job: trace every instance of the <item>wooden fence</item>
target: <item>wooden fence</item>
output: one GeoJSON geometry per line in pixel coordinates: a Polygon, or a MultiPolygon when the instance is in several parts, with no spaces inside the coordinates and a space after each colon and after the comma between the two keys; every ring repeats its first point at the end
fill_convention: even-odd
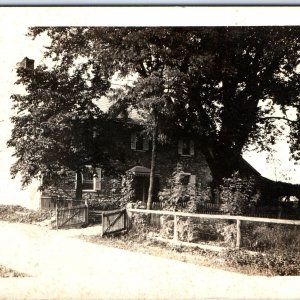
{"type": "Polygon", "coordinates": [[[77,205],[79,206],[70,207],[56,208],[56,229],[65,228],[69,227],[76,226],[84,225],[88,223],[88,206],[86,205],[77,205]]]}
{"type": "Polygon", "coordinates": [[[280,224],[293,225],[300,226],[300,220],[289,220],[270,218],[249,217],[243,216],[220,215],[204,214],[199,214],[179,212],[169,211],[156,210],[134,209],[127,209],[128,213],[132,216],[132,214],[136,213],[141,214],[147,214],[165,216],[173,216],[173,239],[172,241],[179,244],[183,244],[193,246],[197,246],[203,248],[209,248],[206,246],[202,247],[201,244],[189,243],[179,241],[178,234],[178,219],[181,217],[187,217],[199,219],[203,219],[228,220],[235,221],[236,225],[236,242],[235,247],[240,249],[241,245],[242,235],[241,228],[242,222],[257,222],[271,224],[280,224]]]}
{"type": "Polygon", "coordinates": [[[111,234],[127,230],[127,212],[125,208],[123,209],[114,210],[108,211],[104,211],[100,214],[102,214],[102,230],[101,235],[111,234]]]}

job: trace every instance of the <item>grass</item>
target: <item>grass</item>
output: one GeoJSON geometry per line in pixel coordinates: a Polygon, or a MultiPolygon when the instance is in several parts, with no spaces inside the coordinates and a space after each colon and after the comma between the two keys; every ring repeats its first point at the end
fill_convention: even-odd
{"type": "Polygon", "coordinates": [[[18,272],[12,269],[6,267],[2,265],[0,265],[0,278],[4,278],[21,277],[27,277],[29,276],[23,273],[18,272]]]}
{"type": "Polygon", "coordinates": [[[19,205],[2,205],[4,204],[0,205],[0,220],[3,221],[9,222],[26,223],[31,224],[44,221],[51,218],[51,211],[36,211],[29,209],[26,208],[19,205]]]}
{"type": "Polygon", "coordinates": [[[274,275],[266,270],[258,268],[253,268],[253,266],[237,265],[228,264],[225,252],[218,252],[196,248],[172,245],[173,244],[166,243],[145,238],[146,237],[136,233],[131,233],[127,234],[119,234],[119,235],[103,237],[99,236],[81,236],[80,238],[88,242],[99,244],[107,246],[150,255],[171,259],[193,264],[202,267],[208,267],[217,269],[221,269],[226,271],[237,272],[248,275],[274,275]]]}

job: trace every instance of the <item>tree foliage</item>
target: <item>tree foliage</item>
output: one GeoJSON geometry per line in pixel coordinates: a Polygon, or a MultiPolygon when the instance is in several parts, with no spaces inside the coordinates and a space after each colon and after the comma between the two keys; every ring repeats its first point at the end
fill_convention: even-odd
{"type": "MultiPolygon", "coordinates": [[[[54,27],[50,28],[31,28],[30,35],[34,37],[46,31],[52,42],[46,54],[67,68],[74,68],[74,62],[80,58],[84,58],[92,71],[94,81],[104,77],[111,81],[116,72],[121,79],[127,79],[132,76],[132,80],[118,89],[111,89],[110,94],[117,108],[122,109],[143,108],[150,103],[156,105],[161,116],[161,122],[171,129],[196,132],[210,146],[206,153],[209,160],[221,162],[231,151],[240,154],[250,144],[255,144],[261,149],[268,149],[282,129],[272,114],[274,110],[274,104],[278,104],[282,114],[280,119],[288,119],[287,110],[293,107],[297,120],[299,115],[299,73],[297,69],[299,58],[299,27],[261,27],[167,28],[133,28],[54,27]],[[262,101],[271,101],[272,105],[267,105],[261,106],[262,101]]],[[[298,159],[299,122],[285,121],[290,127],[290,143],[293,156],[298,159]]],[[[86,66],[76,66],[82,72],[88,73],[86,66]]]]}
{"type": "Polygon", "coordinates": [[[110,137],[109,133],[113,127],[109,127],[109,119],[99,109],[93,101],[96,92],[102,94],[108,89],[109,85],[105,80],[90,84],[85,77],[84,68],[76,70],[72,73],[61,65],[49,70],[44,66],[39,66],[34,69],[18,68],[18,83],[25,86],[26,92],[22,95],[16,94],[12,95],[15,113],[12,119],[14,126],[8,146],[14,147],[17,160],[11,168],[11,172],[14,177],[19,171],[22,176],[22,182],[24,186],[30,183],[33,178],[44,178],[43,185],[58,183],[70,170],[79,171],[85,164],[107,164],[111,158],[108,154],[108,146],[114,147],[113,143],[106,143],[110,137]]]}
{"type": "Polygon", "coordinates": [[[222,204],[221,209],[226,213],[234,215],[242,215],[251,212],[251,208],[252,210],[260,199],[260,195],[255,188],[255,182],[253,178],[242,178],[237,170],[230,178],[224,178],[223,183],[220,188],[220,200],[222,204]]]}
{"type": "MultiPolygon", "coordinates": [[[[298,70],[300,43],[300,29],[296,27],[224,27],[186,28],[170,27],[133,28],[60,27],[30,28],[29,35],[35,38],[45,32],[51,38],[51,45],[46,49],[45,56],[52,58],[57,64],[68,83],[67,93],[60,93],[61,101],[67,101],[68,114],[87,115],[80,104],[83,100],[92,112],[97,109],[92,105],[92,99],[97,99],[105,93],[113,102],[112,111],[116,116],[119,112],[128,112],[134,109],[142,113],[150,128],[157,121],[158,135],[163,132],[170,136],[177,135],[182,131],[196,135],[203,143],[203,149],[215,179],[230,175],[239,166],[234,160],[250,145],[254,144],[260,149],[269,149],[283,129],[282,124],[289,125],[290,147],[294,158],[299,158],[299,74],[298,70]],[[290,121],[288,111],[292,109],[295,118],[290,121]],[[281,115],[274,115],[276,104],[281,115]],[[113,87],[109,90],[108,83],[113,87]],[[71,71],[72,76],[67,78],[71,71]],[[65,94],[69,95],[67,100],[65,94]]],[[[24,149],[17,149],[17,156],[22,159],[15,166],[15,171],[26,170],[27,178],[35,173],[35,164],[22,165],[31,151],[24,149]]],[[[20,129],[20,137],[15,130],[9,145],[18,147],[17,140],[27,138],[20,129]]],[[[38,84],[30,90],[40,100],[44,92],[38,84]]],[[[13,121],[19,129],[23,126],[17,116],[13,121]]],[[[21,101],[30,104],[32,96],[27,96],[21,101]]],[[[49,72],[49,83],[53,84],[51,77],[53,73],[49,72]]],[[[46,101],[53,105],[50,95],[46,101]]],[[[25,147],[26,143],[22,142],[19,147],[25,147]]],[[[41,78],[34,79],[41,84],[41,78]]],[[[56,84],[61,85],[61,77],[56,84]]],[[[71,143],[68,151],[72,150],[71,143]]],[[[19,110],[24,110],[20,105],[19,110]]]]}
{"type": "Polygon", "coordinates": [[[176,210],[188,212],[192,213],[197,211],[197,205],[200,200],[200,192],[195,184],[183,184],[182,179],[182,175],[184,174],[182,166],[178,165],[174,171],[172,175],[168,180],[167,187],[162,190],[159,194],[159,199],[163,205],[163,209],[168,210],[176,210]]]}

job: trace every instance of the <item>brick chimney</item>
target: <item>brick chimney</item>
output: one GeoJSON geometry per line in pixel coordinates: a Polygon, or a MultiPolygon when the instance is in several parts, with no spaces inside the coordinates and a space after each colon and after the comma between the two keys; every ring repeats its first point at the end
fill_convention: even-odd
{"type": "Polygon", "coordinates": [[[34,60],[30,59],[27,57],[25,57],[22,61],[17,64],[17,68],[21,68],[33,70],[34,68],[34,60]]]}

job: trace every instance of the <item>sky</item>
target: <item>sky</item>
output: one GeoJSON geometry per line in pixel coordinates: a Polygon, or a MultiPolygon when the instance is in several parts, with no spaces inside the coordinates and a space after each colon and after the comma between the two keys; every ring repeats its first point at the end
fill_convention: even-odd
{"type": "MultiPolygon", "coordinates": [[[[229,25],[300,25],[299,17],[300,7],[288,8],[268,8],[246,9],[230,7],[224,8],[186,8],[182,7],[166,8],[132,8],[128,7],[118,8],[84,8],[49,8],[31,7],[23,8],[19,7],[11,8],[0,7],[0,121],[1,132],[0,137],[0,188],[2,192],[0,203],[9,203],[20,204],[30,207],[35,207],[34,197],[39,195],[35,193],[37,185],[33,185],[22,191],[19,177],[12,181],[9,171],[10,167],[14,160],[12,156],[13,149],[7,149],[6,142],[10,136],[12,126],[9,119],[12,115],[10,95],[14,92],[18,91],[18,87],[13,84],[16,80],[15,67],[25,56],[35,60],[36,64],[43,61],[42,50],[48,39],[41,38],[34,41],[26,35],[29,26],[48,26],[69,25],[78,26],[82,25],[89,26],[162,26],[174,25],[178,26],[229,25]]],[[[249,152],[244,156],[262,175],[275,180],[287,180],[294,183],[300,183],[300,168],[290,161],[287,144],[282,140],[277,146],[278,153],[271,163],[267,163],[267,155],[263,153],[249,152]]]]}

